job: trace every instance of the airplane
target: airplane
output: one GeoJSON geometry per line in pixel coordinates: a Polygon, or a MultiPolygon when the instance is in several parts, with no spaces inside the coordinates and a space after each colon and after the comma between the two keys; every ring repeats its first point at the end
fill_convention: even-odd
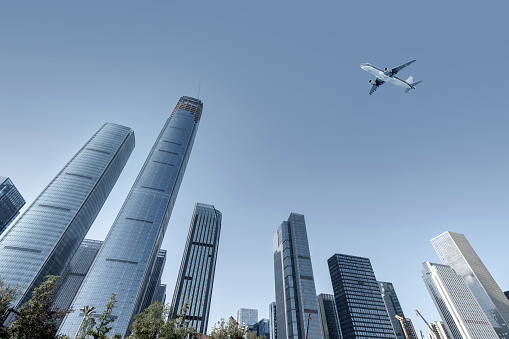
{"type": "Polygon", "coordinates": [[[397,67],[391,69],[386,67],[384,70],[382,70],[368,63],[364,63],[359,66],[364,70],[376,76],[376,80],[368,80],[373,85],[369,93],[371,96],[377,89],[377,88],[386,82],[391,83],[400,87],[406,88],[405,93],[412,89],[415,89],[416,85],[423,81],[413,82],[413,78],[411,75],[407,80],[403,80],[395,76],[401,70],[417,60],[413,60],[408,62],[397,67]]]}

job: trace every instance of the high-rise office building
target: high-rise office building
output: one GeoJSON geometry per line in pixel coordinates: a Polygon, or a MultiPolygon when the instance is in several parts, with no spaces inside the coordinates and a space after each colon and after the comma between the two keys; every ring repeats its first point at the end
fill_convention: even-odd
{"type": "Polygon", "coordinates": [[[257,336],[261,338],[264,337],[268,339],[269,339],[270,335],[270,323],[269,319],[265,318],[264,318],[252,325],[253,331],[257,336]]]}
{"type": "Polygon", "coordinates": [[[405,318],[404,314],[395,291],[393,284],[389,282],[383,282],[379,281],[378,283],[383,300],[391,323],[395,333],[397,339],[405,339],[404,331],[399,320],[395,316],[397,315],[403,318],[405,318]]]}
{"type": "Polygon", "coordinates": [[[404,321],[405,326],[409,339],[419,339],[419,337],[418,337],[412,322],[410,318],[404,318],[403,323],[404,321]]]}
{"type": "Polygon", "coordinates": [[[156,289],[155,294],[154,292],[153,302],[157,301],[161,303],[161,304],[165,304],[166,300],[166,284],[160,284],[156,289]]]}
{"type": "Polygon", "coordinates": [[[61,309],[69,309],[70,306],[97,254],[103,242],[98,240],[84,239],[68,265],[65,269],[61,277],[58,282],[59,287],[55,299],[54,304],[61,309]]]}
{"type": "MultiPolygon", "coordinates": [[[[103,312],[111,294],[116,293],[116,303],[112,313],[115,320],[112,324],[111,334],[119,334],[124,338],[128,332],[130,323],[140,308],[152,271],[153,266],[156,261],[194,142],[203,106],[201,101],[188,97],[182,97],[163,127],[115,221],[112,226],[97,257],[73,303],[73,309],[78,310],[86,305],[95,305],[98,315],[103,312]]],[[[59,333],[75,336],[84,314],[75,311],[67,315],[59,329],[59,333]]]]}
{"type": "Polygon", "coordinates": [[[318,301],[319,313],[321,321],[322,331],[324,339],[341,339],[340,327],[339,323],[339,319],[334,298],[334,296],[330,294],[321,294],[317,296],[318,301]]]}
{"type": "Polygon", "coordinates": [[[444,233],[432,239],[431,242],[442,263],[451,267],[461,276],[481,306],[500,338],[509,338],[509,301],[491,275],[466,238],[463,234],[451,232],[444,232],[444,233]]]}
{"type": "Polygon", "coordinates": [[[304,216],[300,214],[291,213],[288,219],[280,225],[273,237],[275,284],[277,333],[278,339],[303,339],[306,333],[308,320],[308,315],[310,315],[308,339],[321,339],[322,335],[313,273],[304,216]]]}
{"type": "Polygon", "coordinates": [[[446,265],[425,262],[423,265],[423,279],[434,302],[451,336],[455,339],[497,338],[497,335],[476,299],[470,291],[462,277],[456,273],[454,269],[446,265]]]}
{"type": "Polygon", "coordinates": [[[0,275],[7,285],[21,285],[21,292],[14,304],[18,307],[30,298],[32,290],[40,285],[47,275],[61,275],[81,243],[114,185],[135,146],[134,132],[130,128],[106,122],[71,159],[20,217],[3,235],[0,241],[0,275]]]}
{"type": "Polygon", "coordinates": [[[388,316],[372,266],[368,258],[359,257],[342,254],[336,254],[328,259],[328,263],[341,330],[343,339],[374,338],[395,338],[395,334],[388,316]]]}
{"type": "Polygon", "coordinates": [[[155,300],[154,298],[156,291],[161,284],[161,278],[165,264],[166,260],[166,250],[160,250],[157,257],[154,265],[153,266],[152,270],[143,300],[138,311],[139,314],[152,304],[155,300]]]}
{"type": "Polygon", "coordinates": [[[22,208],[25,203],[25,201],[13,183],[9,178],[3,177],[0,176],[0,237],[3,232],[19,214],[19,210],[22,208]]]}
{"type": "Polygon", "coordinates": [[[269,306],[269,311],[270,331],[270,335],[269,339],[277,339],[277,320],[276,315],[277,311],[275,302],[272,302],[269,306]]]}
{"type": "Polygon", "coordinates": [[[254,325],[254,324],[258,322],[258,310],[254,309],[240,308],[237,313],[237,323],[241,326],[245,326],[250,327],[254,325]]]}
{"type": "Polygon", "coordinates": [[[431,334],[426,334],[427,339],[451,339],[450,334],[449,336],[448,330],[444,323],[439,321],[435,321],[437,322],[432,322],[429,324],[433,330],[436,336],[438,333],[438,338],[432,337],[431,334]]]}
{"type": "Polygon", "coordinates": [[[200,203],[196,203],[193,214],[186,244],[172,301],[172,305],[173,315],[176,316],[187,300],[189,308],[187,309],[186,319],[190,320],[190,325],[196,329],[198,333],[206,334],[208,323],[209,314],[220,234],[222,215],[220,211],[214,208],[214,206],[200,203]]]}

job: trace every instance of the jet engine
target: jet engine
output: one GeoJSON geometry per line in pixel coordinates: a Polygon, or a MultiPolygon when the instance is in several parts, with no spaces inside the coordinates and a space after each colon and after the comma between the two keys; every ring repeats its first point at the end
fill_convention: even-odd
{"type": "Polygon", "coordinates": [[[384,71],[387,72],[388,71],[392,73],[392,69],[391,69],[387,67],[385,67],[384,71]]]}
{"type": "Polygon", "coordinates": [[[370,84],[374,84],[376,82],[374,80],[370,79],[369,82],[370,84]]]}

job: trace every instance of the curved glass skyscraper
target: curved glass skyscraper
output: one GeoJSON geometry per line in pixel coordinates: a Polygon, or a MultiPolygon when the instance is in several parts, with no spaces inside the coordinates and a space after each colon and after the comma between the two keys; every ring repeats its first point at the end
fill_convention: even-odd
{"type": "Polygon", "coordinates": [[[118,333],[125,337],[132,319],[139,311],[169,220],[192,148],[200,119],[203,105],[201,101],[188,97],[182,97],[166,122],[104,242],[100,251],[73,303],[74,311],[65,318],[60,328],[60,333],[75,336],[84,315],[77,310],[86,305],[96,306],[98,316],[103,312],[111,294],[115,292],[117,301],[111,316],[115,318],[110,332],[112,335],[118,333]]]}
{"type": "Polygon", "coordinates": [[[134,133],[130,128],[106,122],[74,156],[34,201],[12,227],[7,230],[0,240],[0,276],[7,285],[21,285],[21,293],[15,303],[18,307],[31,297],[31,291],[42,283],[47,275],[60,275],[72,258],[96,217],[124,167],[135,145],[134,133]]]}

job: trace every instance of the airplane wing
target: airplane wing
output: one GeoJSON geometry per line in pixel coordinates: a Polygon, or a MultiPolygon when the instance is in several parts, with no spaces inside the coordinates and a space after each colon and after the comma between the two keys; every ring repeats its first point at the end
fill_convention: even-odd
{"type": "Polygon", "coordinates": [[[369,93],[369,95],[371,95],[376,91],[378,87],[385,83],[384,81],[377,79],[376,80],[374,84],[373,84],[371,89],[369,93]]]}
{"type": "Polygon", "coordinates": [[[406,63],[392,69],[392,74],[394,75],[398,73],[398,72],[411,64],[417,60],[413,60],[411,61],[410,61],[406,63]]]}

